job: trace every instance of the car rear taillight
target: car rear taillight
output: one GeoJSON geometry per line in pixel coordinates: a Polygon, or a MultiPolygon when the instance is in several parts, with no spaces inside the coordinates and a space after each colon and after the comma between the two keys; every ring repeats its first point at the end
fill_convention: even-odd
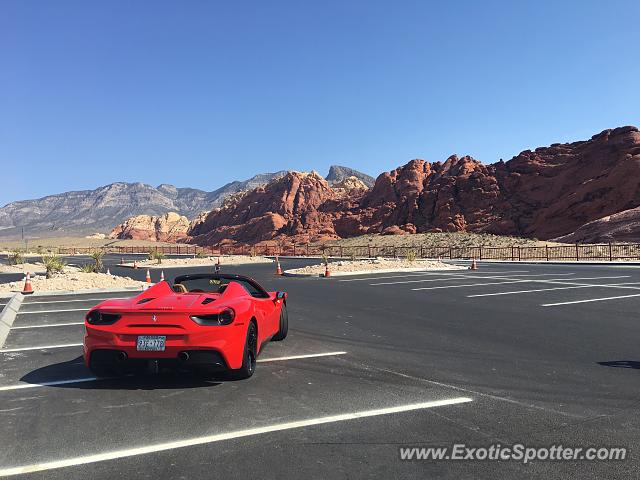
{"type": "Polygon", "coordinates": [[[100,310],[93,310],[87,314],[86,319],[87,322],[92,325],[109,325],[113,324],[118,321],[121,317],[121,315],[112,313],[101,312],[100,310]]]}
{"type": "Polygon", "coordinates": [[[227,325],[232,323],[235,317],[235,311],[231,308],[226,308],[218,313],[211,314],[195,315],[189,317],[196,323],[203,326],[212,326],[227,325]]]}

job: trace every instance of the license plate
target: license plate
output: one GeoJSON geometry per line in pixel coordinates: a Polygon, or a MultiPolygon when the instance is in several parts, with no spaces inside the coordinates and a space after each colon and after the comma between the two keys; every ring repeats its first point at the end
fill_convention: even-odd
{"type": "Polygon", "coordinates": [[[166,336],[137,336],[137,351],[165,351],[165,346],[166,336]]]}

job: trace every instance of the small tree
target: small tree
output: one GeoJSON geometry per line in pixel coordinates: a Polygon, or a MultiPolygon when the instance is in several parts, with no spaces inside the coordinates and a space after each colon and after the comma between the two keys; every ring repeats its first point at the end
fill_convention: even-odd
{"type": "Polygon", "coordinates": [[[23,264],[24,262],[24,257],[23,252],[19,249],[15,249],[9,254],[8,258],[8,262],[10,265],[14,265],[23,264]]]}
{"type": "Polygon", "coordinates": [[[152,260],[156,260],[158,265],[162,263],[162,259],[166,258],[166,255],[161,251],[153,249],[149,251],[149,259],[152,260]]]}
{"type": "Polygon", "coordinates": [[[416,250],[410,249],[406,252],[406,257],[407,261],[412,262],[416,260],[417,256],[416,250]]]}
{"type": "Polygon", "coordinates": [[[80,268],[80,271],[84,273],[94,273],[95,271],[95,264],[85,263],[87,264],[83,264],[80,268]]]}
{"type": "Polygon", "coordinates": [[[56,274],[63,271],[66,264],[58,255],[54,254],[48,255],[42,255],[42,260],[46,270],[46,278],[50,279],[56,274]]]}
{"type": "Polygon", "coordinates": [[[90,257],[94,260],[95,268],[94,272],[98,272],[102,271],[103,267],[103,258],[105,254],[104,250],[96,250],[90,254],[90,257]]]}

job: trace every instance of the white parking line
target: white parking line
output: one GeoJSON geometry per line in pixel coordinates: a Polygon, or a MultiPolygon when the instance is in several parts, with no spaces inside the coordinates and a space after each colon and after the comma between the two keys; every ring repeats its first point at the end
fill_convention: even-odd
{"type": "Polygon", "coordinates": [[[68,322],[70,323],[49,324],[37,325],[17,326],[11,327],[11,330],[29,329],[34,328],[41,328],[58,327],[65,326],[80,325],[84,325],[84,322],[68,322]]]}
{"type": "Polygon", "coordinates": [[[0,353],[7,353],[24,351],[43,350],[62,348],[75,347],[84,345],[81,343],[75,343],[71,344],[52,345],[44,346],[26,347],[7,349],[0,349],[0,353]]]}
{"type": "Polygon", "coordinates": [[[53,386],[69,384],[81,383],[94,381],[99,380],[108,380],[114,377],[104,377],[100,378],[96,377],[84,377],[82,378],[61,380],[57,381],[44,382],[38,383],[24,383],[12,385],[4,386],[0,386],[0,391],[9,391],[25,389],[32,388],[36,388],[48,386],[53,386]]]}
{"type": "Polygon", "coordinates": [[[494,282],[477,283],[471,284],[453,285],[441,286],[429,287],[411,288],[412,291],[428,290],[443,289],[447,289],[468,287],[485,286],[498,285],[520,283],[530,283],[530,280],[516,280],[512,281],[494,282]]]}
{"type": "Polygon", "coordinates": [[[541,306],[545,307],[566,305],[573,304],[587,303],[594,302],[613,300],[618,299],[622,299],[636,297],[640,297],[640,294],[634,294],[630,295],[617,296],[609,297],[605,297],[589,299],[572,301],[546,304],[542,304],[541,306]]]}
{"type": "Polygon", "coordinates": [[[538,292],[552,291],[557,290],[576,289],[585,288],[596,287],[599,285],[577,285],[579,286],[560,287],[552,288],[536,289],[528,290],[512,291],[492,293],[480,294],[471,295],[467,295],[468,298],[479,297],[492,296],[496,296],[527,293],[538,292]]]}
{"type": "Polygon", "coordinates": [[[638,285],[640,282],[626,282],[628,283],[614,284],[608,284],[604,285],[596,284],[593,285],[589,284],[575,285],[571,286],[537,289],[514,291],[479,294],[467,295],[468,298],[491,296],[496,296],[537,292],[542,292],[558,290],[576,289],[585,288],[634,288],[626,285],[638,285]]]}
{"type": "Polygon", "coordinates": [[[332,352],[312,354],[307,354],[290,356],[270,358],[262,359],[258,359],[257,362],[263,362],[261,363],[267,362],[282,361],[298,359],[313,358],[328,356],[333,356],[344,355],[348,353],[345,351],[335,351],[337,352],[332,352]]]}
{"type": "Polygon", "coordinates": [[[359,411],[322,417],[313,418],[246,429],[197,437],[181,440],[95,454],[54,461],[38,463],[7,468],[0,470],[0,476],[9,476],[50,470],[148,454],[181,448],[207,444],[228,440],[281,431],[372,417],[453,405],[471,402],[473,398],[465,397],[458,397],[443,400],[431,401],[370,410],[359,411]]]}
{"type": "Polygon", "coordinates": [[[88,312],[90,308],[81,308],[79,309],[69,309],[51,310],[47,310],[25,311],[18,311],[16,315],[29,314],[55,313],[72,312],[81,311],[88,312]]]}
{"type": "Polygon", "coordinates": [[[124,299],[129,297],[107,297],[103,298],[94,298],[82,299],[66,300],[44,301],[25,301],[22,305],[46,304],[65,303],[78,302],[101,301],[115,299],[124,299]]]}
{"type": "Polygon", "coordinates": [[[390,282],[371,283],[372,286],[417,283],[440,281],[451,281],[470,278],[479,279],[497,279],[510,280],[516,277],[532,277],[555,276],[561,275],[562,276],[576,275],[573,273],[558,274],[552,273],[546,274],[525,274],[503,275],[480,276],[472,275],[458,275],[454,278],[440,279],[428,279],[414,280],[390,282]]]}
{"type": "MultiPolygon", "coordinates": [[[[476,274],[470,273],[463,274],[462,271],[455,273],[436,272],[414,273],[402,275],[384,276],[361,278],[341,279],[337,281],[342,282],[367,281],[380,279],[401,278],[414,277],[425,276],[450,276],[454,275],[459,276],[470,276],[476,274]]],[[[486,273],[498,273],[502,274],[515,273],[528,273],[528,271],[519,270],[521,271],[489,272],[486,273]]]]}
{"type": "MultiPolygon", "coordinates": [[[[412,288],[413,291],[423,290],[444,289],[455,288],[470,287],[490,285],[496,285],[514,283],[548,283],[565,285],[570,284],[575,280],[585,280],[606,279],[627,278],[630,276],[612,276],[608,277],[595,277],[573,278],[569,279],[570,281],[561,278],[547,279],[527,279],[498,282],[489,282],[472,284],[452,285],[430,287],[412,288]]],[[[635,288],[633,287],[618,287],[621,288],[635,288]]]]}
{"type": "MultiPolygon", "coordinates": [[[[84,378],[71,379],[67,379],[55,381],[36,383],[23,383],[12,385],[0,386],[0,391],[10,391],[23,389],[62,385],[69,384],[90,382],[100,380],[106,380],[123,377],[82,377],[84,378]]],[[[257,362],[261,363],[285,361],[298,359],[315,358],[322,357],[344,355],[348,353],[345,351],[337,351],[335,352],[330,352],[310,354],[300,355],[281,357],[258,359],[257,362]]]]}

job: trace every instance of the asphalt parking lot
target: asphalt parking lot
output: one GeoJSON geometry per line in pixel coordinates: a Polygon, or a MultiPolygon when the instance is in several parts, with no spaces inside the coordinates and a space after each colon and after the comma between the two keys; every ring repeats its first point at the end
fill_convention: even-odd
{"type": "MultiPolygon", "coordinates": [[[[103,298],[126,295],[119,293],[27,298],[0,353],[0,475],[16,474],[20,468],[39,470],[23,478],[217,478],[240,477],[279,478],[509,478],[527,476],[551,478],[634,478],[640,466],[635,454],[640,438],[638,407],[640,269],[607,266],[482,264],[479,271],[401,273],[329,278],[290,278],[273,276],[273,265],[222,267],[226,271],[252,275],[269,289],[289,291],[290,331],[286,341],[267,345],[255,375],[249,381],[212,381],[193,376],[164,375],[95,380],[80,361],[84,312],[103,298]],[[624,446],[630,449],[630,457],[621,462],[534,462],[526,465],[513,461],[400,461],[400,446],[450,446],[458,442],[471,446],[510,445],[624,446]]],[[[145,271],[119,269],[116,258],[106,259],[112,273],[144,278],[145,271]]],[[[166,269],[167,279],[188,269],[166,269]]],[[[285,269],[305,261],[284,260],[285,269]]]]}

